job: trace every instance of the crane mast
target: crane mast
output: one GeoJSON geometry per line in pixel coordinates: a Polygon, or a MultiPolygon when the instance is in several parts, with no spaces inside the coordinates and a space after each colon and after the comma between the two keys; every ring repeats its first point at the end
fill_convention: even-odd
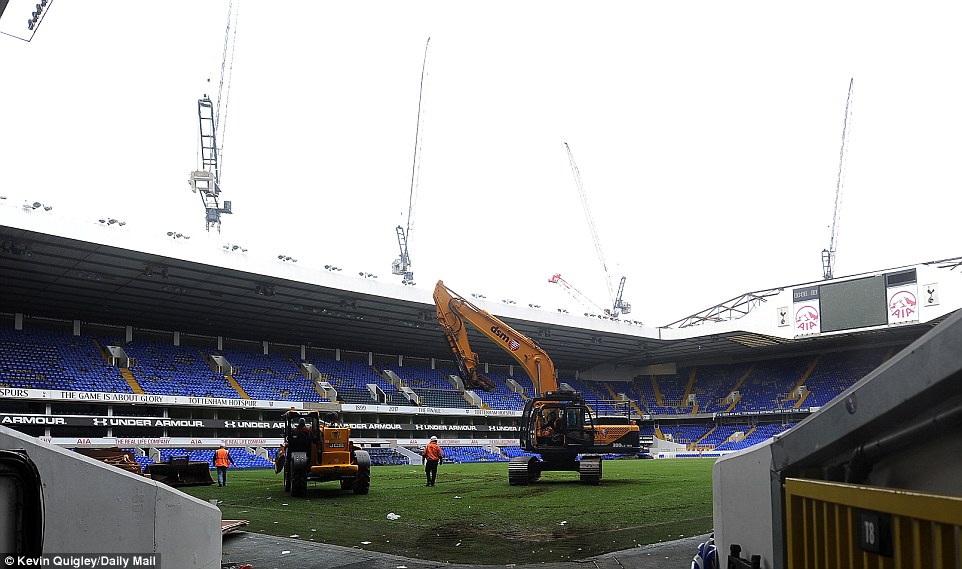
{"type": "MultiPolygon", "coordinates": [[[[221,161],[220,156],[222,152],[226,120],[226,110],[229,99],[230,79],[227,72],[228,48],[236,37],[236,21],[239,11],[235,12],[232,1],[229,5],[216,107],[206,93],[198,102],[198,116],[199,120],[201,169],[192,171],[188,181],[194,193],[199,193],[205,208],[205,219],[207,232],[214,225],[220,233],[222,214],[231,214],[231,201],[220,201],[221,183],[221,161]],[[225,82],[227,77],[227,96],[222,98],[225,82]],[[233,13],[235,19],[232,36],[231,17],[233,13]],[[224,121],[220,120],[223,99],[224,121]],[[221,139],[219,146],[217,133],[220,127],[221,139]]],[[[231,47],[230,62],[232,72],[233,47],[231,47]]]]}
{"type": "Polygon", "coordinates": [[[220,214],[231,214],[231,201],[220,202],[220,171],[213,103],[206,94],[203,98],[198,100],[198,113],[200,129],[200,139],[201,169],[193,171],[189,181],[192,191],[200,194],[205,210],[206,228],[209,232],[211,226],[216,226],[219,233],[221,225],[220,214]]]}
{"type": "Polygon", "coordinates": [[[421,137],[421,121],[424,79],[426,72],[426,63],[430,38],[426,40],[420,84],[416,131],[409,198],[409,204],[406,227],[397,226],[396,230],[400,253],[399,257],[392,263],[392,274],[402,276],[402,284],[414,285],[414,277],[409,249],[410,233],[412,228],[418,178],[421,137]]]}
{"type": "Polygon", "coordinates": [[[626,314],[631,312],[631,305],[623,300],[623,293],[626,281],[626,277],[622,275],[613,305],[612,317],[618,317],[621,313],[626,314]]]}
{"type": "Polygon", "coordinates": [[[843,175],[846,152],[846,146],[851,112],[850,108],[854,79],[851,77],[846,102],[841,145],[834,206],[829,245],[827,249],[823,249],[821,254],[824,280],[833,279],[837,239],[839,207],[840,203],[843,183],[843,175]]]}
{"type": "Polygon", "coordinates": [[[600,240],[589,206],[587,198],[581,179],[580,172],[576,163],[569,145],[566,141],[564,145],[568,156],[571,169],[587,220],[592,237],[595,249],[603,270],[612,308],[604,311],[614,318],[631,311],[631,305],[623,301],[623,291],[626,277],[622,276],[616,297],[613,291],[610,275],[608,270],[600,240]]]}

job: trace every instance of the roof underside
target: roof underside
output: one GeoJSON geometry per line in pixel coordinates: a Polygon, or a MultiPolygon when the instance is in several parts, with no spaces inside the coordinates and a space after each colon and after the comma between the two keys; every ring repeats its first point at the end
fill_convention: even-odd
{"type": "MultiPolygon", "coordinates": [[[[365,294],[156,255],[0,225],[0,313],[21,313],[30,316],[211,336],[424,358],[451,359],[450,352],[435,316],[433,304],[365,294]]],[[[560,370],[584,370],[603,363],[631,366],[665,363],[685,365],[775,357],[831,349],[884,344],[905,345],[929,329],[935,323],[796,341],[747,332],[709,334],[691,339],[669,341],[581,328],[575,318],[570,327],[498,316],[542,346],[560,370]]],[[[510,356],[478,334],[472,335],[472,347],[485,363],[512,364],[510,356]]]]}

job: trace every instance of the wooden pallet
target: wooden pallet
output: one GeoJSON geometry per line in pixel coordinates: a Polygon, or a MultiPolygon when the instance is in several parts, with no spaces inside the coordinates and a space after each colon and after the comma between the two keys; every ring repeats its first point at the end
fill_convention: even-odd
{"type": "Polygon", "coordinates": [[[249,520],[221,520],[221,527],[222,535],[235,531],[244,527],[249,524],[249,520]]]}

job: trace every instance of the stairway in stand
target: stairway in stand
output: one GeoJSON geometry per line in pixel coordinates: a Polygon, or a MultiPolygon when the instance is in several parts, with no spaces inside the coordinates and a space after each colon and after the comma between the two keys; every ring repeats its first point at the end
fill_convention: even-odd
{"type": "Polygon", "coordinates": [[[224,377],[228,382],[231,387],[236,390],[242,399],[251,399],[250,397],[242,387],[232,375],[225,375],[224,377]]]}
{"type": "Polygon", "coordinates": [[[132,373],[129,368],[119,368],[122,376],[127,382],[135,394],[143,394],[145,393],[141,386],[132,373]]]}

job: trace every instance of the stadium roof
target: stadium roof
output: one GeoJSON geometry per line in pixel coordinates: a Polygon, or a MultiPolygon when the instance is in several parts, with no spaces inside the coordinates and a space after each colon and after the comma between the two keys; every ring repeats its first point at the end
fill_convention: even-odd
{"type": "MultiPolygon", "coordinates": [[[[66,232],[0,225],[0,312],[50,318],[190,334],[415,357],[450,359],[450,352],[436,320],[430,290],[336,274],[306,281],[293,273],[241,270],[226,263],[186,260],[173,255],[65,236],[66,232]]],[[[906,344],[928,330],[936,322],[797,341],[730,327],[718,334],[710,323],[680,334],[665,334],[666,330],[485,302],[477,299],[477,303],[542,345],[560,370],[586,370],[598,365],[639,366],[667,363],[682,365],[770,357],[861,345],[906,344]]],[[[476,334],[471,345],[483,361],[498,364],[513,363],[501,349],[476,334]]]]}

